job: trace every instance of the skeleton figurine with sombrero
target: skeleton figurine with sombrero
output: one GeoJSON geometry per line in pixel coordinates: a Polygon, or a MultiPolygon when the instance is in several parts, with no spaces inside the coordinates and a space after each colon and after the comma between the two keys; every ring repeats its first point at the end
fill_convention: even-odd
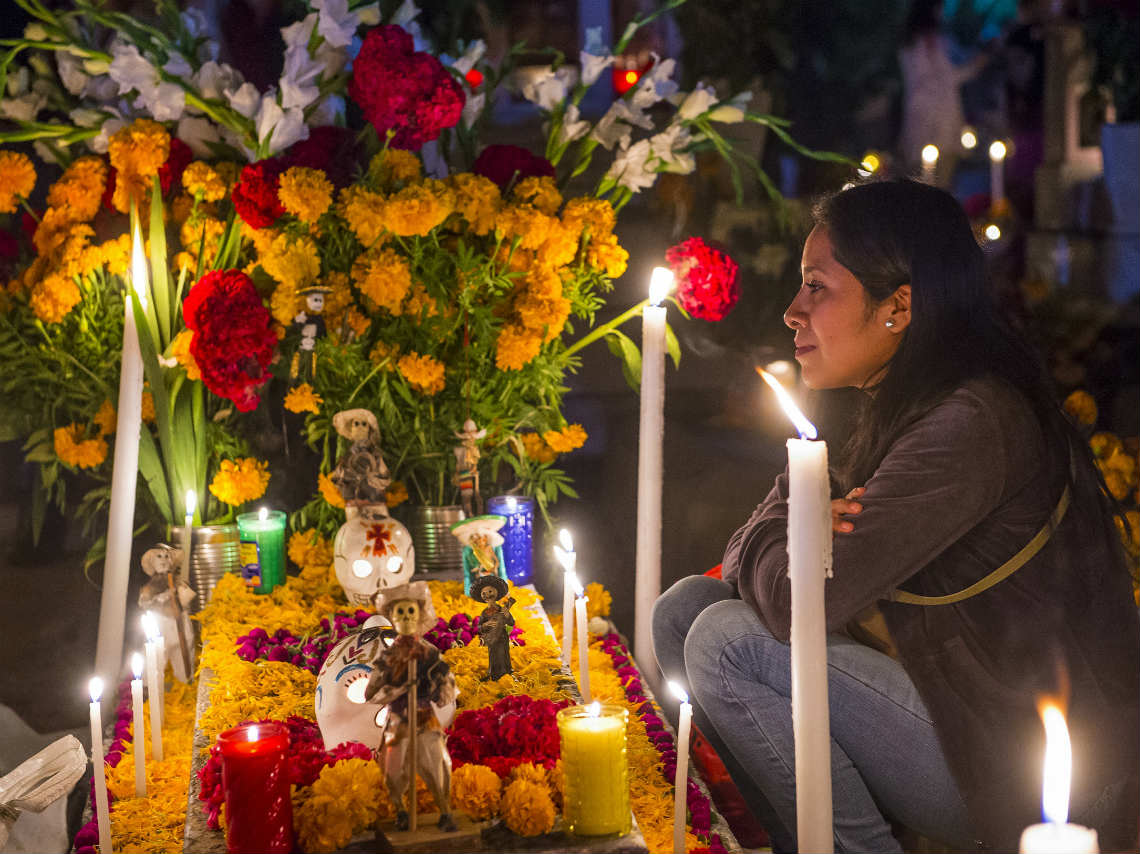
{"type": "Polygon", "coordinates": [[[332,289],[326,286],[314,284],[298,290],[297,294],[305,298],[305,308],[294,317],[290,331],[290,336],[296,349],[293,356],[290,368],[290,383],[294,384],[312,381],[315,374],[316,360],[315,346],[318,339],[326,335],[326,326],[323,316],[325,297],[332,289]]]}
{"type": "Polygon", "coordinates": [[[509,586],[507,581],[495,575],[488,574],[480,576],[473,581],[469,596],[486,604],[479,618],[479,636],[488,650],[488,667],[487,680],[494,681],[513,672],[510,651],[510,630],[516,623],[509,610],[515,602],[514,597],[507,597],[509,586]]]}
{"type": "Polygon", "coordinates": [[[462,431],[453,434],[462,441],[452,449],[456,458],[456,471],[453,482],[459,488],[461,503],[465,512],[468,516],[482,512],[482,501],[479,491],[479,482],[478,463],[482,455],[477,443],[486,436],[486,429],[478,429],[476,423],[468,417],[464,422],[462,431]]]}
{"type": "Polygon", "coordinates": [[[504,539],[500,531],[507,521],[506,517],[499,515],[482,515],[463,520],[451,525],[451,531],[463,546],[462,557],[465,595],[473,596],[472,589],[473,581],[483,575],[494,575],[506,581],[507,577],[502,547],[504,539]]]}

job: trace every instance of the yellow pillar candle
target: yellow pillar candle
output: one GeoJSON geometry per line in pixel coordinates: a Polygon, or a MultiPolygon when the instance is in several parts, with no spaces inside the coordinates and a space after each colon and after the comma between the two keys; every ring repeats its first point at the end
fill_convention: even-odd
{"type": "Polygon", "coordinates": [[[587,706],[571,706],[558,711],[557,720],[561,742],[561,756],[563,779],[563,817],[567,832],[581,836],[624,835],[631,831],[630,795],[626,747],[627,711],[621,706],[594,702],[587,706]]]}

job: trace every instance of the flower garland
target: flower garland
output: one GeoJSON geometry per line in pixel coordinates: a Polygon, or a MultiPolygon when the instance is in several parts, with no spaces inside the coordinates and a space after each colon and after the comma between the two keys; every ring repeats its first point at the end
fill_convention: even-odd
{"type": "MultiPolygon", "coordinates": [[[[254,595],[232,576],[222,578],[207,609],[196,617],[203,625],[202,667],[214,673],[209,706],[197,723],[208,739],[241,721],[283,721],[289,729],[295,829],[304,851],[332,851],[344,846],[355,832],[392,813],[379,772],[364,746],[348,744],[327,752],[313,717],[314,659],[322,659],[334,642],[368,619],[368,611],[345,611],[343,595],[330,580],[330,567],[311,565],[266,596],[254,595]],[[321,631],[300,638],[285,628],[268,632],[263,626],[304,626],[322,611],[321,631]]],[[[440,619],[433,633],[461,687],[460,710],[448,734],[454,765],[452,806],[482,819],[497,815],[517,834],[547,833],[561,804],[558,736],[553,715],[570,701],[559,666],[557,636],[535,607],[541,597],[525,588],[515,588],[517,627],[529,641],[526,656],[517,656],[515,675],[485,683],[486,651],[464,639],[476,627],[460,582],[431,582],[433,602],[440,619]]],[[[191,760],[195,705],[192,686],[176,683],[167,694],[166,761],[148,766],[148,798],[133,799],[129,693],[122,694],[114,741],[107,758],[109,788],[115,800],[115,846],[121,850],[160,851],[180,848],[191,760]]],[[[588,661],[595,698],[622,704],[630,711],[627,739],[633,811],[651,852],[672,848],[671,781],[677,754],[656,707],[646,697],[629,653],[616,635],[592,638],[588,661]]],[[[688,799],[692,832],[686,835],[688,851],[724,851],[719,835],[711,832],[709,801],[690,780],[688,799]]],[[[203,805],[211,826],[225,826],[219,759],[211,755],[199,775],[203,805]]],[[[76,850],[91,854],[98,835],[93,821],[76,838],[76,850]]],[[[424,812],[435,808],[422,780],[416,794],[424,812]]]]}

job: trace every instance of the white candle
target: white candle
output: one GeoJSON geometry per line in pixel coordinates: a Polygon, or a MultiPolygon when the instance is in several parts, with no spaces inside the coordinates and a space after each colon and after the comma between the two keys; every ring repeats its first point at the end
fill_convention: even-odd
{"type": "MultiPolygon", "coordinates": [[[[131,302],[127,293],[125,312],[110,503],[96,653],[96,671],[108,678],[116,678],[121,666],[136,490],[143,381],[143,365],[131,302]]],[[[143,254],[142,241],[136,224],[132,240],[132,286],[145,307],[148,288],[146,263],[143,254]]]]}
{"type": "Polygon", "coordinates": [[[997,204],[1004,196],[1004,162],[1007,152],[1007,148],[1004,142],[996,139],[989,147],[989,155],[991,163],[990,178],[990,185],[991,205],[997,204]]]}
{"type": "Polygon", "coordinates": [[[664,409],[664,385],[666,308],[661,304],[673,284],[673,275],[668,269],[659,267],[653,271],[649,288],[649,304],[643,309],[642,354],[641,373],[636,545],[634,655],[643,667],[643,672],[648,673],[647,664],[654,661],[651,633],[651,617],[653,605],[660,595],[660,576],[664,409]]]}
{"type": "Polygon", "coordinates": [[[142,797],[146,795],[145,753],[145,735],[143,685],[142,677],[144,666],[144,659],[142,655],[136,652],[131,656],[131,664],[134,677],[131,682],[133,721],[133,744],[135,768],[135,797],[142,797]]]}
{"type": "Polygon", "coordinates": [[[571,534],[567,529],[561,529],[559,534],[560,544],[554,547],[556,558],[564,569],[563,602],[562,662],[568,669],[572,659],[574,617],[573,613],[574,591],[571,580],[576,568],[576,553],[574,549],[571,534]]]}
{"type": "Polygon", "coordinates": [[[105,774],[100,700],[103,692],[103,680],[96,676],[89,681],[89,689],[91,698],[90,711],[90,719],[93,773],[100,853],[106,854],[112,851],[108,797],[105,774]]]}
{"type": "MultiPolygon", "coordinates": [[[[184,581],[188,581],[190,577],[190,568],[192,545],[192,535],[193,519],[196,508],[196,492],[191,489],[185,493],[185,512],[181,543],[182,557],[182,577],[184,581]]],[[[177,595],[176,589],[173,595],[177,595]]]]}
{"type": "Polygon", "coordinates": [[[576,628],[578,636],[579,658],[579,685],[583,703],[587,704],[592,701],[588,660],[589,637],[588,633],[586,608],[588,600],[580,583],[574,574],[572,581],[577,597],[575,602],[576,628]]]}
{"type": "Polygon", "coordinates": [[[160,714],[161,693],[157,665],[157,644],[155,638],[154,617],[148,611],[142,618],[144,632],[147,638],[144,649],[147,675],[147,689],[150,700],[150,715],[152,750],[152,758],[156,761],[163,761],[162,738],[162,728],[160,714]]]}
{"type": "Polygon", "coordinates": [[[833,834],[824,585],[831,566],[831,521],[827,447],[824,441],[814,441],[817,432],[775,378],[760,370],[762,377],[772,387],[802,438],[787,440],[789,464],[788,545],[791,609],[791,635],[792,707],[796,770],[797,837],[800,851],[833,852],[833,834]]]}
{"type": "Polygon", "coordinates": [[[940,153],[938,147],[932,144],[928,144],[921,150],[922,168],[922,179],[925,183],[932,184],[936,184],[936,168],[940,153]]]}
{"type": "Polygon", "coordinates": [[[1043,774],[1043,812],[1047,822],[1027,827],[1021,835],[1019,849],[1022,854],[1096,854],[1099,850],[1096,830],[1067,822],[1069,801],[1072,760],[1071,744],[1063,713],[1053,702],[1041,704],[1040,711],[1046,733],[1046,745],[1043,774]]]}
{"type": "Polygon", "coordinates": [[[684,689],[676,682],[670,681],[669,686],[674,695],[680,700],[678,730],[676,771],[674,782],[675,788],[673,838],[673,854],[686,854],[685,835],[687,811],[687,802],[688,760],[692,711],[692,706],[684,689]]]}

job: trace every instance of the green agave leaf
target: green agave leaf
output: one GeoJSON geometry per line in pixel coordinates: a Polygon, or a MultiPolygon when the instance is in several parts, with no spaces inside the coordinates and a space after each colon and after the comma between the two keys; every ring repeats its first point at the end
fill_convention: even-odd
{"type": "Polygon", "coordinates": [[[666,348],[668,355],[672,358],[675,369],[679,369],[682,353],[681,347],[674,331],[666,321],[665,328],[666,348]]]}
{"type": "Polygon", "coordinates": [[[156,175],[153,181],[151,193],[149,236],[150,250],[151,285],[150,289],[159,330],[159,337],[155,347],[162,351],[172,338],[172,327],[170,281],[163,215],[164,210],[159,179],[156,175]]]}
{"type": "Polygon", "coordinates": [[[607,345],[612,353],[622,361],[623,372],[627,382],[634,391],[639,391],[640,387],[641,361],[641,354],[636,344],[626,335],[615,328],[605,336],[607,345]]]}
{"type": "Polygon", "coordinates": [[[170,493],[166,479],[166,474],[163,468],[155,442],[149,430],[144,428],[140,432],[140,438],[138,462],[139,469],[161,513],[169,520],[174,519],[170,493]]]}

